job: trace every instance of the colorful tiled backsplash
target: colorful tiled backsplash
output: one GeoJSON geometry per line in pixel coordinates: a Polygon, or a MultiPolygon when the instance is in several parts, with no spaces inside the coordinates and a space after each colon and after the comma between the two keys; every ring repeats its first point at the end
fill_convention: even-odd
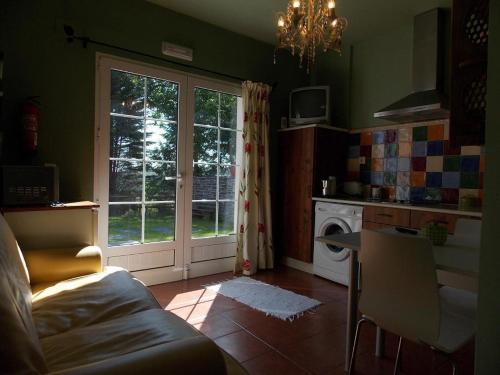
{"type": "Polygon", "coordinates": [[[360,181],[364,184],[368,184],[384,186],[387,195],[398,200],[416,202],[429,200],[457,204],[461,196],[472,196],[482,200],[484,165],[484,146],[466,146],[455,148],[449,143],[449,131],[448,120],[416,124],[400,125],[390,129],[365,131],[351,134],[350,139],[348,167],[348,180],[360,181]],[[365,157],[364,165],[359,161],[365,157]]]}

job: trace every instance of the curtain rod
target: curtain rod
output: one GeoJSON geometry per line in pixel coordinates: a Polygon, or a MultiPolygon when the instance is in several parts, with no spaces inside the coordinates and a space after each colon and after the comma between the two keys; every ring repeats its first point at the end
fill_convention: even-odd
{"type": "MultiPolygon", "coordinates": [[[[234,80],[241,81],[246,81],[247,79],[240,77],[203,68],[191,65],[184,63],[163,58],[138,51],[115,45],[104,42],[98,41],[85,36],[76,36],[73,27],[69,25],[64,25],[64,31],[66,35],[66,39],[68,43],[72,43],[74,40],[81,41],[83,48],[86,48],[88,44],[93,44],[110,48],[116,49],[122,51],[165,62],[186,68],[193,69],[207,73],[216,75],[234,80]]],[[[273,89],[279,84],[275,82],[271,84],[273,89]]]]}

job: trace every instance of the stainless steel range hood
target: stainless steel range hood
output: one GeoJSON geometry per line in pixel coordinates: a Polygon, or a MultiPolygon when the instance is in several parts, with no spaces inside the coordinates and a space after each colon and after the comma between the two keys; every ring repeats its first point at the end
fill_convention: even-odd
{"type": "Polygon", "coordinates": [[[414,122],[445,118],[449,118],[448,99],[443,90],[443,58],[444,50],[442,41],[443,37],[443,11],[439,9],[434,9],[414,17],[413,73],[413,93],[373,114],[375,118],[399,122],[414,122]]]}

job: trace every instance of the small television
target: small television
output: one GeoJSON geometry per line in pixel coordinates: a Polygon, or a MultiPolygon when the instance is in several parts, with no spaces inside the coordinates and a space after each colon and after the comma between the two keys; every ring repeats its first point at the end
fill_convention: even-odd
{"type": "Polygon", "coordinates": [[[295,89],[290,92],[289,105],[289,122],[290,126],[296,126],[308,124],[323,123],[327,123],[329,120],[329,86],[310,86],[295,89]]]}

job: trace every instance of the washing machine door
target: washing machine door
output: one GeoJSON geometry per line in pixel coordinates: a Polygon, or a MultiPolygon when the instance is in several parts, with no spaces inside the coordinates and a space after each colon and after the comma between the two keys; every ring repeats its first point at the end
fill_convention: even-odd
{"type": "MultiPolygon", "coordinates": [[[[323,222],[319,229],[318,236],[323,236],[337,234],[351,233],[352,231],[349,225],[343,220],[339,218],[335,217],[330,217],[323,222]]],[[[321,249],[324,254],[334,261],[342,261],[346,259],[349,255],[350,250],[345,248],[320,242],[321,249]]]]}

